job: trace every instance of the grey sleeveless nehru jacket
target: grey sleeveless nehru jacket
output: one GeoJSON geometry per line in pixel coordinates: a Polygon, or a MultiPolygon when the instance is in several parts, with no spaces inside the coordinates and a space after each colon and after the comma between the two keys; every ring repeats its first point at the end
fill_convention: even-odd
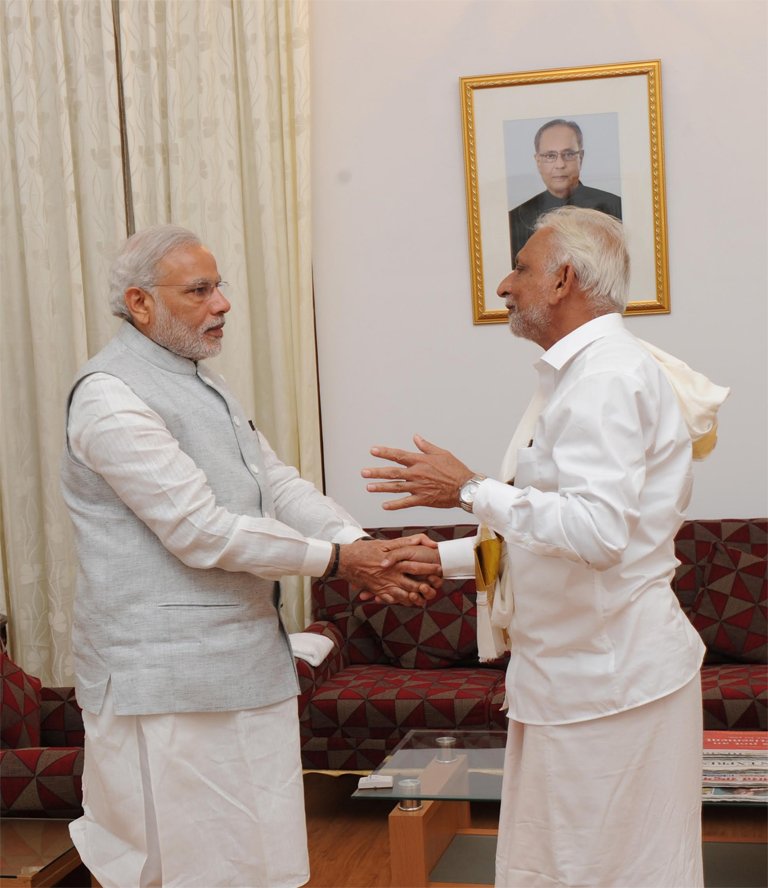
{"type": "MultiPolygon", "coordinates": [[[[170,552],[100,476],[76,460],[66,446],[62,464],[62,490],[74,524],[79,565],[73,624],[73,647],[78,703],[89,712],[99,712],[110,681],[117,714],[222,711],[259,707],[290,698],[297,693],[296,671],[285,631],[280,621],[274,582],[243,572],[190,568],[170,552]]],[[[76,386],[88,375],[99,371],[120,378],[163,419],[171,433],[205,475],[219,505],[232,512],[256,517],[271,516],[273,507],[258,439],[238,403],[225,387],[219,374],[167,351],[125,322],[114,339],[78,372],[70,393],[66,417],[76,386]]]]}

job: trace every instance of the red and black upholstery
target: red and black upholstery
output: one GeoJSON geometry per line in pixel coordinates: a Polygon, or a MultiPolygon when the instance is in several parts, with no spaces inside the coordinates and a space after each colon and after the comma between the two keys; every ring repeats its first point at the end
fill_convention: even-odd
{"type": "Polygon", "coordinates": [[[81,712],[75,700],[73,688],[45,688],[37,678],[27,674],[1,650],[0,661],[2,665],[2,704],[0,736],[0,813],[4,816],[25,816],[67,818],[82,814],[82,783],[84,734],[81,712]]]}
{"type": "MultiPolygon", "coordinates": [[[[303,763],[306,768],[345,770],[371,770],[411,729],[454,729],[497,730],[506,727],[503,712],[505,662],[481,665],[477,660],[475,592],[474,580],[446,580],[436,598],[424,609],[358,602],[344,580],[315,581],[312,591],[314,623],[305,631],[323,633],[335,642],[334,650],[317,670],[302,660],[297,661],[301,686],[300,709],[303,763]]],[[[436,541],[471,536],[477,531],[474,524],[432,528],[412,527],[375,529],[368,532],[378,538],[392,538],[423,531],[436,541]]]]}
{"type": "MultiPolygon", "coordinates": [[[[297,660],[301,689],[299,704],[304,768],[366,771],[378,765],[410,729],[504,729],[504,661],[486,665],[477,662],[474,581],[446,581],[438,597],[423,610],[358,602],[344,580],[316,581],[312,587],[313,622],[306,631],[324,634],[334,642],[333,651],[318,668],[297,660]]],[[[709,649],[702,671],[704,729],[767,730],[766,611],[766,566],[768,521],[763,520],[686,521],[676,539],[676,552],[680,562],[672,585],[684,609],[709,649]]],[[[468,525],[372,529],[368,532],[382,539],[423,531],[436,540],[473,536],[476,526],[468,525]]]]}
{"type": "Polygon", "coordinates": [[[701,673],[704,711],[704,727],[708,730],[768,730],[768,643],[767,639],[768,583],[768,522],[764,520],[697,520],[685,522],[676,538],[676,553],[681,562],[676,572],[673,587],[683,607],[707,646],[707,652],[701,673]]]}

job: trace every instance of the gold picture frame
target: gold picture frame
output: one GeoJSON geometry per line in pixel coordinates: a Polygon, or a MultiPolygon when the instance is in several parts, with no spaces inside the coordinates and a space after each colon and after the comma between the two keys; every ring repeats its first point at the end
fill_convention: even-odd
{"type": "MultiPolygon", "coordinates": [[[[619,209],[625,228],[631,260],[630,298],[626,315],[670,313],[667,247],[660,60],[650,61],[460,78],[473,310],[474,324],[507,323],[507,310],[495,308],[497,284],[510,272],[514,248],[513,219],[524,202],[533,207],[537,198],[546,198],[542,169],[535,158],[534,137],[539,128],[558,120],[576,123],[584,138],[577,178],[585,180],[583,194],[602,194],[619,199],[619,209]]],[[[557,164],[557,151],[544,163],[557,164]]]]}

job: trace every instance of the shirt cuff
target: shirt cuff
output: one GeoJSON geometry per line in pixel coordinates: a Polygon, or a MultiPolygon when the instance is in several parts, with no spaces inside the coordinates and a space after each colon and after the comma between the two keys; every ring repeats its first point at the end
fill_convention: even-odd
{"type": "Polygon", "coordinates": [[[341,544],[346,544],[351,543],[368,536],[365,530],[355,525],[345,525],[333,538],[332,542],[337,542],[341,544]]]}
{"type": "Polygon", "coordinates": [[[506,521],[506,516],[509,508],[524,495],[522,490],[511,485],[491,478],[486,478],[477,489],[473,505],[473,513],[480,522],[495,530],[506,521]]]}
{"type": "Polygon", "coordinates": [[[438,542],[438,550],[440,557],[443,578],[465,579],[474,577],[474,547],[476,543],[476,537],[465,538],[438,542]]]}
{"type": "Polygon", "coordinates": [[[319,577],[323,575],[328,567],[333,553],[333,545],[331,542],[309,538],[307,541],[307,550],[301,570],[301,576],[319,577]]]}

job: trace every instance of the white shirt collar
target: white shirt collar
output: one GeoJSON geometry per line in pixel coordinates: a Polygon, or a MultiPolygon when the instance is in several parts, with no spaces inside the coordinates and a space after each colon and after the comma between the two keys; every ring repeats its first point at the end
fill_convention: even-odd
{"type": "Polygon", "coordinates": [[[560,369],[573,357],[586,346],[599,339],[611,334],[624,331],[625,327],[622,315],[616,312],[597,317],[580,326],[559,340],[552,346],[539,358],[539,362],[544,362],[556,370],[560,369]]]}

